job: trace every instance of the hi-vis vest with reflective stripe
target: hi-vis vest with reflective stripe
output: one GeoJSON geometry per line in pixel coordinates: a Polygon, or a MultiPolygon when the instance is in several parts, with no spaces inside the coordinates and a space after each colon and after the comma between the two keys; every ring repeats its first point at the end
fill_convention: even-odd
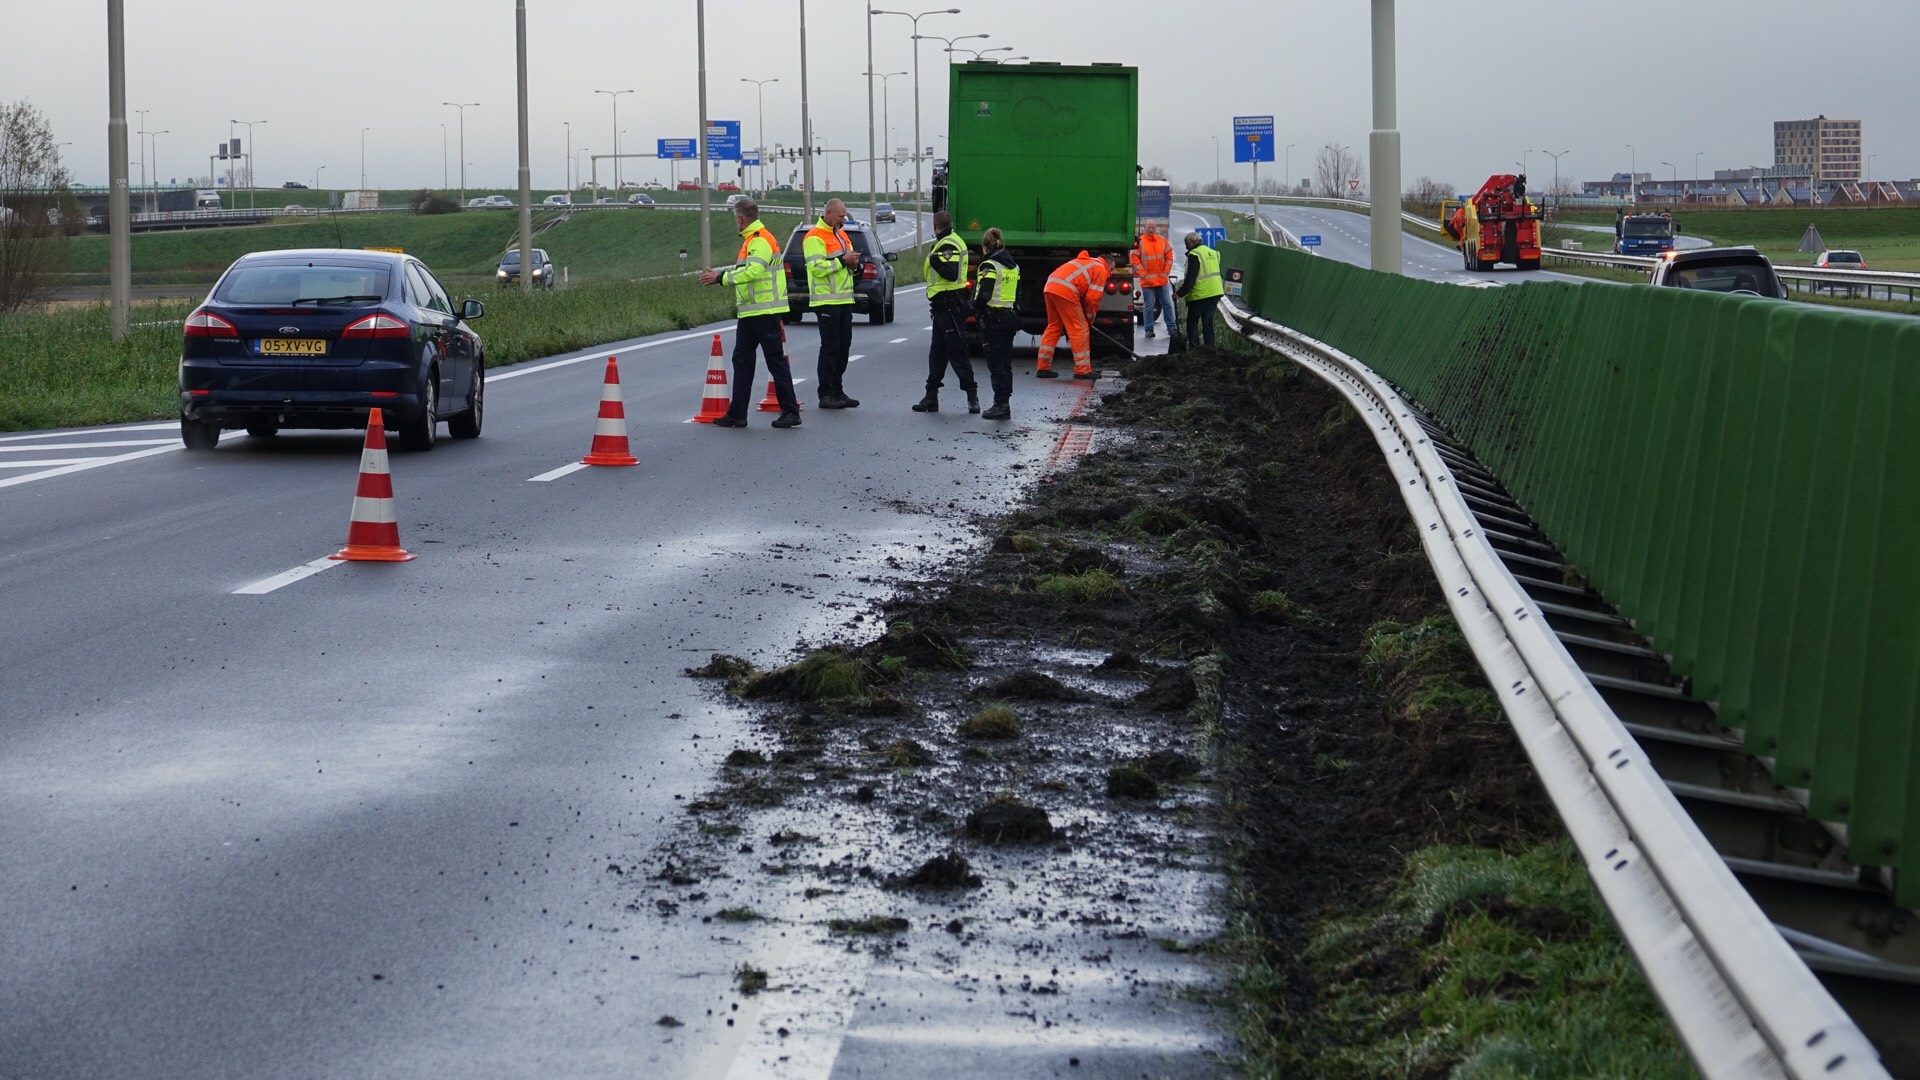
{"type": "Polygon", "coordinates": [[[803,243],[804,264],[808,277],[809,304],[814,307],[852,304],[854,300],[854,275],[841,261],[841,257],[852,248],[845,232],[828,226],[823,217],[807,234],[803,243]]]}
{"type": "Polygon", "coordinates": [[[1191,252],[1199,261],[1199,270],[1197,278],[1187,297],[1192,300],[1198,300],[1222,296],[1224,292],[1220,274],[1219,252],[1203,244],[1192,248],[1191,252]]]}
{"type": "Polygon", "coordinates": [[[985,296],[988,307],[998,309],[1014,309],[1020,278],[1020,270],[1016,265],[993,258],[987,258],[977,265],[976,271],[981,295],[985,296]]]}
{"type": "Polygon", "coordinates": [[[784,274],[778,263],[781,246],[760,220],[756,220],[740,232],[743,240],[736,265],[724,272],[723,280],[734,287],[737,315],[742,318],[773,313],[785,313],[789,310],[786,297],[784,274]]]}
{"type": "Polygon", "coordinates": [[[1139,284],[1145,287],[1157,287],[1167,283],[1172,267],[1172,254],[1170,245],[1166,238],[1156,234],[1151,236],[1142,234],[1136,247],[1132,253],[1131,260],[1135,273],[1140,279],[1139,284]]]}
{"type": "Polygon", "coordinates": [[[955,231],[937,239],[929,249],[925,262],[924,273],[927,284],[927,294],[930,298],[947,292],[966,288],[968,284],[966,272],[967,260],[966,242],[955,231]],[[954,253],[958,261],[959,272],[956,280],[950,282],[933,270],[934,255],[945,248],[954,253]]]}
{"type": "Polygon", "coordinates": [[[1107,268],[1103,260],[1090,256],[1084,249],[1075,259],[1059,267],[1050,275],[1045,287],[1046,292],[1088,303],[1097,303],[1108,276],[1107,268]]]}

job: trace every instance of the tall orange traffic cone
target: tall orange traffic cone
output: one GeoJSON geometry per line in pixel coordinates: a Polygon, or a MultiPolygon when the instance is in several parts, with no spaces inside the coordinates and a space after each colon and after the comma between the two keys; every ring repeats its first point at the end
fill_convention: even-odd
{"type": "MultiPolygon", "coordinates": [[[[784,411],[778,400],[774,379],[769,378],[765,397],[758,403],[758,410],[764,412],[780,412],[784,411]]],[[[791,355],[786,353],[786,333],[783,322],[781,329],[782,351],[791,373],[792,367],[791,355]]],[[[799,405],[796,391],[796,406],[799,405]]]]}
{"type": "Polygon", "coordinates": [[[630,453],[618,373],[616,357],[608,356],[597,422],[590,451],[582,460],[582,464],[606,466],[633,466],[639,463],[630,453]]]}
{"type": "Polygon", "coordinates": [[[726,365],[723,359],[721,336],[716,333],[713,337],[710,358],[700,411],[691,418],[691,422],[710,424],[715,419],[726,414],[730,406],[730,393],[726,365]]]}
{"type": "Polygon", "coordinates": [[[373,408],[370,412],[346,546],[329,558],[336,560],[397,562],[410,561],[416,557],[399,547],[396,514],[381,409],[373,408]]]}

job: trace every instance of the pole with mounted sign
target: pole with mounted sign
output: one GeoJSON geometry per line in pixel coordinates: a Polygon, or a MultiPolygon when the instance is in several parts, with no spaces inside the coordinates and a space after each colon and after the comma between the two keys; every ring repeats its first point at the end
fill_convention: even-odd
{"type": "Polygon", "coordinates": [[[1258,162],[1274,160],[1274,120],[1272,115],[1259,116],[1237,116],[1233,118],[1234,162],[1239,163],[1253,163],[1253,210],[1255,221],[1259,220],[1258,162]]]}

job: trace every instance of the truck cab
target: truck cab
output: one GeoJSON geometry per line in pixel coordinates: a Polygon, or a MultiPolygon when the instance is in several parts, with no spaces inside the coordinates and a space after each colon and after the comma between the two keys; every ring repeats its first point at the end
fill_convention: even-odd
{"type": "Polygon", "coordinates": [[[1644,256],[1656,256],[1674,249],[1673,222],[1670,213],[1654,214],[1629,214],[1620,218],[1614,250],[1616,254],[1644,256]]]}

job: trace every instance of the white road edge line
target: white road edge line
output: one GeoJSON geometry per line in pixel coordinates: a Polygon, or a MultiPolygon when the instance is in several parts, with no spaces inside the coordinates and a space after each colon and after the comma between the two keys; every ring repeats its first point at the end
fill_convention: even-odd
{"type": "Polygon", "coordinates": [[[46,468],[76,464],[94,460],[91,458],[63,458],[59,459],[49,459],[18,461],[0,460],[0,469],[17,468],[46,468]]]}
{"type": "Polygon", "coordinates": [[[139,431],[162,430],[177,430],[177,422],[159,423],[74,430],[62,430],[0,437],[0,442],[12,442],[42,438],[57,437],[64,438],[96,434],[110,434],[139,431]]]}
{"type": "Polygon", "coordinates": [[[129,440],[119,440],[96,442],[41,444],[22,446],[0,447],[0,453],[31,453],[53,451],[93,450],[107,447],[126,446],[144,446],[167,445],[176,441],[170,437],[161,439],[129,440]]]}
{"type": "Polygon", "coordinates": [[[908,338],[904,337],[891,339],[888,344],[894,344],[903,343],[909,340],[908,338]]]}
{"type": "Polygon", "coordinates": [[[530,478],[527,482],[545,482],[554,480],[569,474],[590,467],[583,462],[575,462],[530,478]]]}
{"type": "Polygon", "coordinates": [[[708,337],[717,333],[731,333],[735,327],[730,325],[718,330],[705,330],[644,343],[622,349],[590,350],[576,357],[487,376],[487,382],[497,382],[564,367],[623,353],[639,351],[664,345],[708,337]]]}
{"type": "MultiPolygon", "coordinates": [[[[107,465],[169,453],[181,452],[184,448],[182,444],[163,446],[111,456],[89,459],[83,462],[49,469],[0,481],[0,488],[8,487],[82,471],[107,465]]],[[[243,432],[236,431],[223,434],[222,438],[243,437],[243,432]]]]}
{"type": "Polygon", "coordinates": [[[262,595],[319,573],[333,566],[342,564],[343,560],[334,560],[328,555],[287,571],[242,587],[233,591],[233,595],[262,595]]]}

